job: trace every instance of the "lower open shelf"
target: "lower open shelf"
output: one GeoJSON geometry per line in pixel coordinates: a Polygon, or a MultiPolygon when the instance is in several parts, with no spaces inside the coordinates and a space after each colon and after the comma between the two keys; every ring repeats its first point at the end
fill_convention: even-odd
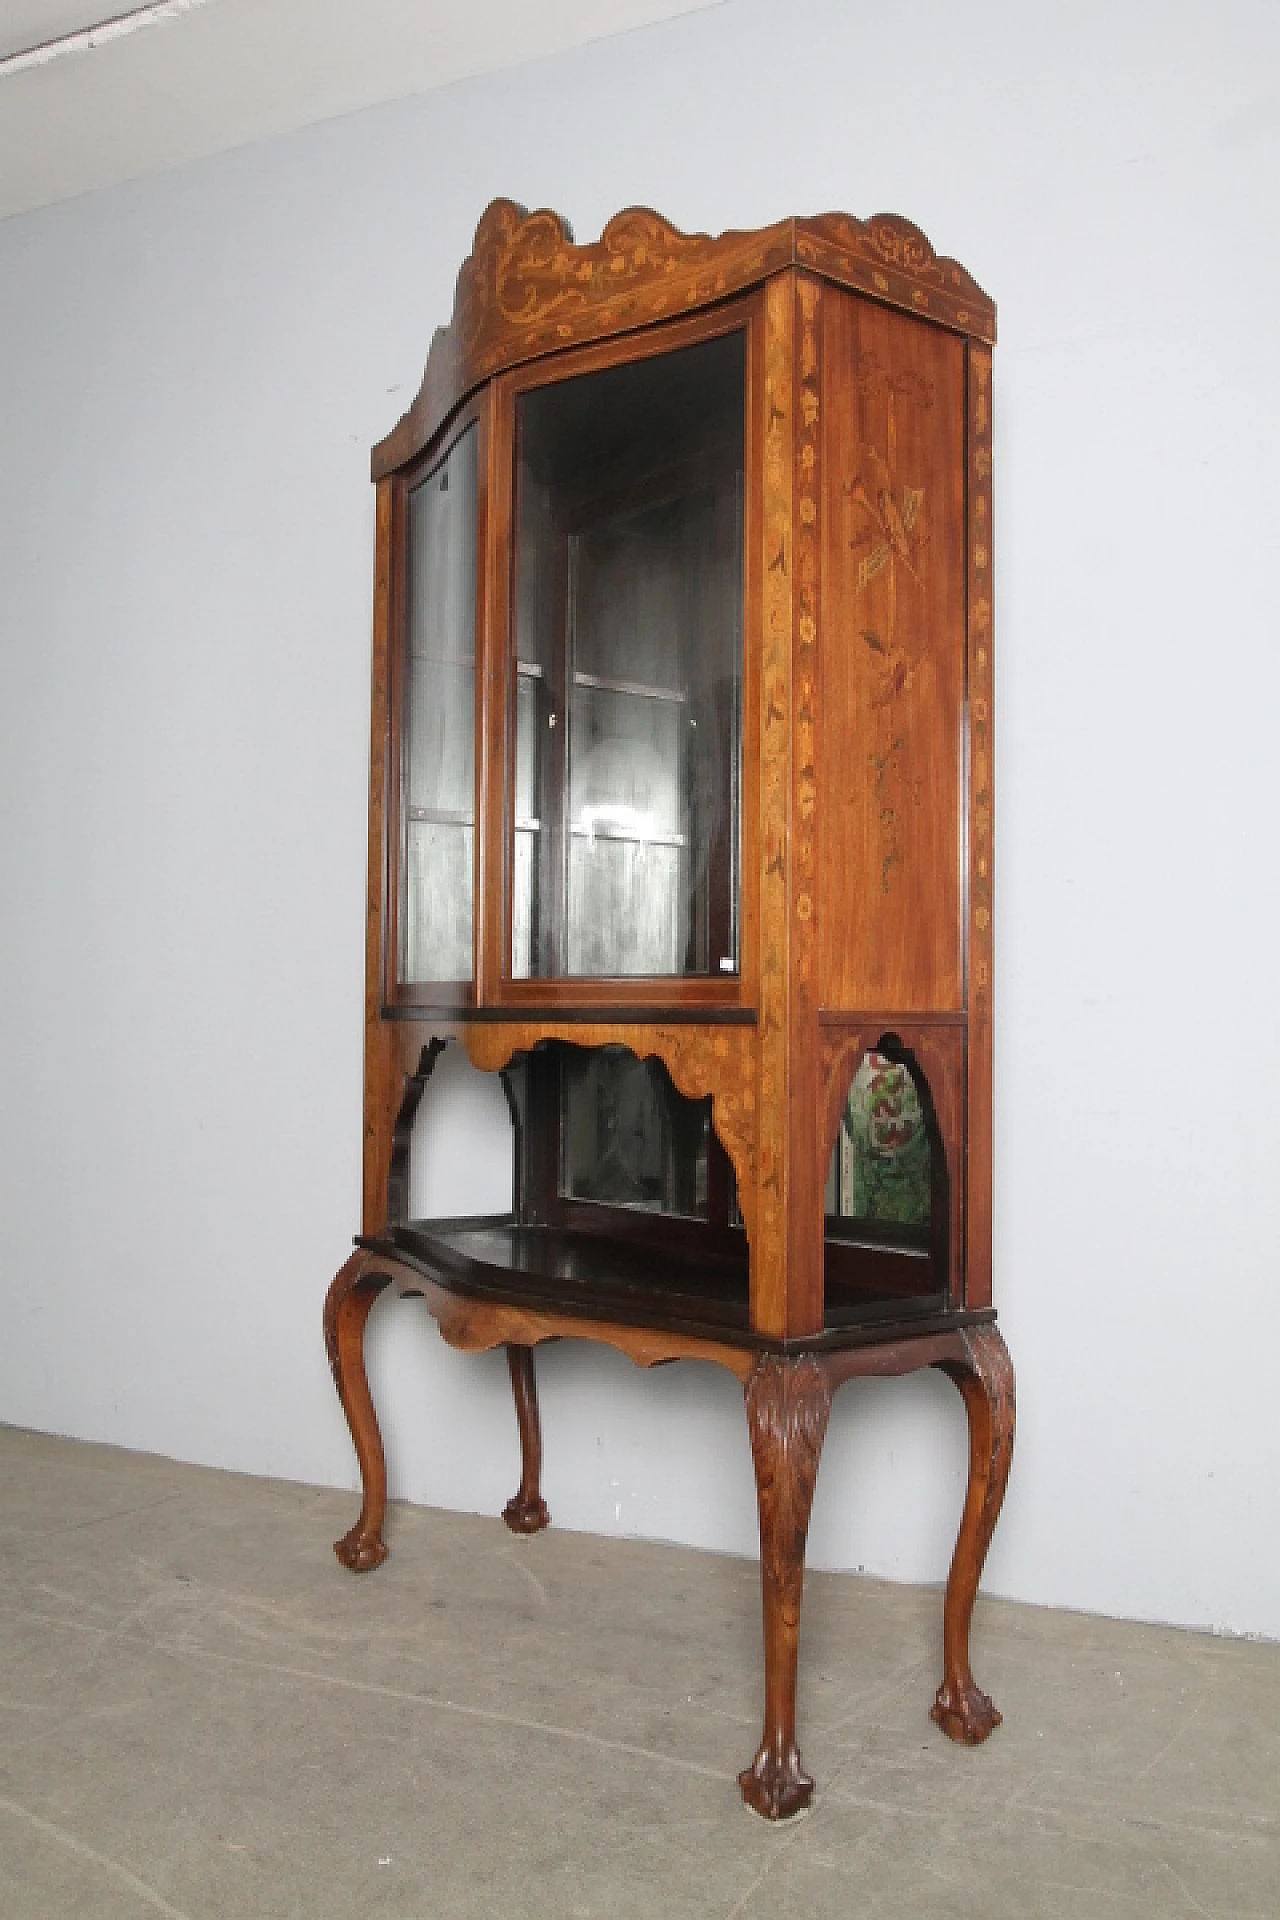
{"type": "MultiPolygon", "coordinates": [[[[742,1257],[710,1256],[607,1234],[521,1223],[509,1214],[411,1222],[391,1228],[385,1239],[361,1244],[384,1247],[446,1287],[477,1296],[592,1319],[679,1330],[737,1344],[765,1345],[750,1327],[748,1260],[742,1257]]],[[[931,1322],[955,1319],[942,1293],[921,1290],[923,1262],[889,1257],[881,1249],[858,1277],[828,1284],[824,1337],[837,1341],[864,1328],[882,1337],[890,1325],[905,1323],[915,1332],[931,1322]]]]}

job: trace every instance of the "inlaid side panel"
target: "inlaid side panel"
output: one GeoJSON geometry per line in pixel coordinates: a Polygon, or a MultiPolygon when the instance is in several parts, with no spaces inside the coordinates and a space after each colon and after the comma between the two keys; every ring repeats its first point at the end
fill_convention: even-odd
{"type": "Polygon", "coordinates": [[[968,1126],[969,1190],[966,1305],[987,1306],[992,1300],[992,1087],[994,716],[992,593],[992,469],[991,354],[982,348],[969,348],[968,381],[969,511],[969,701],[971,732],[970,799],[969,979],[970,1053],[968,1126]]]}
{"type": "Polygon", "coordinates": [[[792,715],[793,735],[789,831],[791,975],[789,1021],[790,1067],[786,1333],[793,1336],[819,1331],[823,1324],[822,1184],[826,1163],[819,1147],[817,950],[822,911],[816,871],[816,787],[817,663],[822,616],[821,561],[823,527],[822,314],[827,291],[816,277],[797,275],[795,328],[794,533],[795,612],[792,636],[792,715]]]}
{"type": "Polygon", "coordinates": [[[763,575],[760,698],[759,858],[759,1075],[756,1216],[752,1238],[751,1305],[753,1328],[779,1337],[788,1331],[787,1229],[791,1198],[787,1125],[791,1104],[791,1018],[792,922],[788,858],[791,801],[794,524],[794,373],[795,289],[791,276],[777,276],[766,290],[762,526],[765,556],[763,575]]]}
{"type": "Polygon", "coordinates": [[[820,1001],[827,1008],[889,1007],[906,1010],[955,1010],[963,1006],[962,890],[965,601],[964,502],[964,346],[945,331],[830,289],[824,303],[824,616],[820,637],[819,772],[820,1001]]]}

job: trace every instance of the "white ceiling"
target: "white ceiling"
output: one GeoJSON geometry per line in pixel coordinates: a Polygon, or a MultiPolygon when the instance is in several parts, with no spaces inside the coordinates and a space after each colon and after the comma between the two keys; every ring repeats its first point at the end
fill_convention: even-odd
{"type": "Polygon", "coordinates": [[[4,0],[0,7],[0,59],[94,24],[110,14],[126,11],[124,7],[95,4],[95,0],[4,0]]]}
{"type": "Polygon", "coordinates": [[[0,0],[0,218],[315,122],[716,4],[722,0],[165,0],[134,6],[119,0],[0,0]]]}

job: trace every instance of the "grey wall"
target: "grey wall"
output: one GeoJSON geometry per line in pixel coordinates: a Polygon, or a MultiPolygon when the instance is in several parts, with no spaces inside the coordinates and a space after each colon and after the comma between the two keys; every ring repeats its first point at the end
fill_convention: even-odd
{"type": "MultiPolygon", "coordinates": [[[[799,209],[901,210],[969,266],[1000,303],[997,393],[999,904],[997,1291],[1020,1382],[1019,1454],[987,1584],[1038,1601],[1280,1635],[1274,1374],[1280,1335],[1274,1244],[1277,922],[1278,400],[1273,339],[1280,288],[1280,28],[1269,4],[859,5],[735,1],[715,11],[0,224],[0,1307],[0,1418],[237,1468],[354,1486],[354,1465],[321,1354],[319,1304],[358,1220],[371,501],[366,452],[410,400],[478,213],[494,193],[561,207],[588,238],[624,203],[651,202],[688,229],[753,225],[799,209]]],[[[641,1376],[615,1355],[559,1348],[542,1365],[548,1496],[559,1523],[753,1550],[755,1505],[738,1392],[729,1378],[695,1365],[641,1376]]],[[[847,1388],[833,1418],[811,1540],[814,1561],[930,1580],[944,1571],[963,1483],[963,1416],[947,1383],[928,1378],[847,1388]]],[[[515,1443],[502,1359],[454,1355],[409,1305],[374,1317],[371,1339],[396,1491],[416,1500],[494,1510],[515,1486],[515,1443]]],[[[419,1180],[451,1207],[504,1193],[503,1114],[492,1085],[450,1067],[423,1117],[419,1180]]]]}

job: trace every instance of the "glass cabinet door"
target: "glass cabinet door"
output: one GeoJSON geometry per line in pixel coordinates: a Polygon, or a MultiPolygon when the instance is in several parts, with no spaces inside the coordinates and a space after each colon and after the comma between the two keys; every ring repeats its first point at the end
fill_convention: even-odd
{"type": "Polygon", "coordinates": [[[402,724],[399,978],[404,984],[469,982],[473,976],[473,852],[475,808],[475,674],[477,549],[477,430],[473,423],[437,465],[408,492],[406,535],[406,616],[402,724]]]}
{"type": "Polygon", "coordinates": [[[514,745],[511,872],[511,970],[514,978],[737,975],[739,965],[740,805],[742,735],[745,334],[737,331],[700,344],[526,391],[516,401],[514,745]]]}

